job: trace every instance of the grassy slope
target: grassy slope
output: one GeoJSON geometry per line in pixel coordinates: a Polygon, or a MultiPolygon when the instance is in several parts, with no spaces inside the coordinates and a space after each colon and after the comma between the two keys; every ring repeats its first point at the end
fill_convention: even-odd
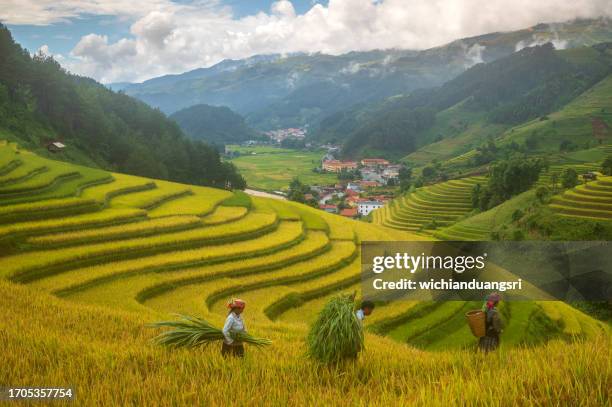
{"type": "MultiPolygon", "coordinates": [[[[513,143],[524,144],[526,138],[534,134],[538,137],[538,145],[529,153],[540,154],[548,154],[551,159],[561,162],[574,160],[591,162],[602,159],[602,151],[595,148],[599,142],[593,135],[591,120],[598,117],[612,127],[612,100],[609,96],[612,92],[612,76],[608,76],[558,111],[548,115],[548,120],[537,119],[509,128],[505,126],[487,123],[483,117],[463,109],[461,103],[438,114],[439,123],[432,129],[426,140],[431,143],[438,134],[444,138],[440,141],[426,145],[403,159],[419,169],[436,159],[444,163],[446,167],[469,167],[467,159],[462,159],[462,155],[468,158],[475,153],[475,148],[490,136],[495,138],[500,145],[513,143]],[[559,144],[566,140],[576,143],[580,150],[586,149],[590,151],[559,154],[559,144]]],[[[573,53],[563,53],[564,57],[578,59],[582,57],[579,52],[590,52],[590,50],[574,50],[573,53]]],[[[604,144],[612,142],[612,134],[608,134],[607,139],[603,140],[604,144]]]]}

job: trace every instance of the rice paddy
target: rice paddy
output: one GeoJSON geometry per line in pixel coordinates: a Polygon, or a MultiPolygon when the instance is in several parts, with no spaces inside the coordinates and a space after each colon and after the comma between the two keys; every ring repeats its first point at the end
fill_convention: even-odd
{"type": "MultiPolygon", "coordinates": [[[[273,404],[358,404],[364,400],[379,404],[450,404],[460,395],[476,405],[506,398],[512,404],[548,399],[561,404],[578,396],[592,406],[606,401],[607,381],[592,370],[604,371],[609,364],[609,353],[593,360],[594,349],[610,349],[606,325],[564,304],[547,303],[509,306],[506,316],[511,330],[499,353],[486,359],[472,350],[476,343],[464,322],[464,311],[478,303],[380,303],[365,325],[365,347],[358,359],[343,366],[341,374],[305,359],[308,328],[328,300],[340,293],[360,293],[359,241],[367,240],[429,240],[445,226],[460,225],[467,214],[470,187],[483,179],[475,177],[422,188],[395,203],[391,213],[379,211],[376,224],[357,222],[294,203],[247,197],[240,193],[91,170],[89,177],[81,167],[60,163],[56,172],[45,171],[24,178],[12,172],[39,165],[37,156],[22,151],[17,165],[10,145],[0,146],[0,178],[13,180],[3,186],[22,193],[23,202],[12,202],[13,196],[0,197],[0,301],[6,317],[0,319],[1,363],[12,368],[0,370],[0,384],[68,383],[76,388],[80,403],[113,405],[154,404],[162,397],[171,404],[217,404],[228,398],[228,371],[235,371],[246,380],[233,382],[231,394],[240,389],[237,404],[253,404],[252,399],[273,404]],[[220,326],[226,314],[223,302],[238,295],[248,302],[244,317],[253,332],[274,342],[261,352],[250,348],[243,363],[221,359],[217,348],[167,350],[153,345],[150,340],[162,331],[146,327],[152,322],[173,319],[174,312],[200,316],[214,326],[220,326]],[[509,366],[495,374],[499,383],[507,388],[502,396],[497,386],[489,392],[481,392],[481,375],[490,373],[492,360],[509,366]],[[56,177],[74,172],[81,183],[55,182],[56,177]],[[544,338],[536,348],[526,348],[535,332],[544,338]],[[253,393],[260,386],[267,386],[269,391],[253,393]],[[288,385],[293,392],[273,390],[288,385]],[[439,229],[429,228],[434,219],[439,229]],[[9,382],[17,376],[23,383],[9,382]]],[[[609,180],[602,178],[587,195],[593,204],[606,197],[609,180]]],[[[51,169],[55,163],[45,159],[45,165],[51,169]]]]}
{"type": "Polygon", "coordinates": [[[583,184],[562,193],[561,195],[553,197],[550,208],[557,213],[563,216],[583,218],[597,220],[608,221],[612,220],[612,177],[599,175],[596,180],[583,183],[583,184]]]}
{"type": "Polygon", "coordinates": [[[472,188],[477,184],[482,184],[486,182],[486,177],[470,177],[461,179],[449,181],[420,188],[394,200],[388,205],[375,212],[373,218],[375,223],[400,230],[422,233],[429,235],[439,228],[449,226],[469,215],[472,210],[471,197],[472,188]]]}

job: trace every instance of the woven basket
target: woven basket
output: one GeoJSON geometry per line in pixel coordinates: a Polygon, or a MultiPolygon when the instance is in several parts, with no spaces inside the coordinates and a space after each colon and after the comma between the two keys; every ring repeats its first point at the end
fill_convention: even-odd
{"type": "Polygon", "coordinates": [[[473,310],[469,311],[465,314],[469,326],[474,336],[479,338],[485,336],[486,333],[485,314],[482,310],[473,310]]]}

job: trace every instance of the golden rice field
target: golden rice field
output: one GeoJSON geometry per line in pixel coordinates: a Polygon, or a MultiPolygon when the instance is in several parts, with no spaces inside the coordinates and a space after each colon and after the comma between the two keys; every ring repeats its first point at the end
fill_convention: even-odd
{"type": "MultiPolygon", "coordinates": [[[[463,311],[478,304],[455,302],[426,303],[404,302],[381,304],[366,322],[366,348],[359,360],[343,366],[322,367],[305,358],[307,329],[327,299],[338,292],[360,292],[360,240],[427,240],[433,237],[347,219],[294,203],[239,195],[233,192],[92,170],[38,157],[6,143],[0,143],[0,302],[3,312],[0,321],[0,364],[0,383],[14,386],[39,385],[74,386],[79,405],[450,405],[571,405],[574,400],[594,406],[609,404],[610,374],[610,339],[607,326],[567,305],[551,302],[504,305],[507,328],[500,351],[486,356],[474,351],[475,342],[464,321],[463,311]],[[225,318],[224,301],[236,295],[248,301],[245,317],[250,333],[273,339],[272,347],[260,350],[248,349],[245,360],[223,360],[216,348],[171,351],[150,344],[156,332],[145,325],[182,312],[198,315],[219,326],[225,318]],[[494,378],[494,385],[484,386],[488,378],[494,378]],[[61,175],[77,173],[66,181],[61,175]],[[533,344],[534,333],[543,339],[533,344]]],[[[471,181],[454,182],[419,192],[397,213],[424,222],[447,207],[463,210],[463,191],[471,181]]]]}

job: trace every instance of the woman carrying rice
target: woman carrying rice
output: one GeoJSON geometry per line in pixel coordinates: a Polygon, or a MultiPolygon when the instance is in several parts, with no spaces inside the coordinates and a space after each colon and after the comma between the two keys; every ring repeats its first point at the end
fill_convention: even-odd
{"type": "Polygon", "coordinates": [[[500,335],[502,331],[502,322],[497,307],[501,297],[497,293],[493,293],[488,296],[487,300],[483,306],[483,310],[485,313],[485,322],[486,332],[485,336],[480,338],[479,347],[482,351],[487,352],[495,350],[499,345],[500,339],[500,335]]]}
{"type": "Polygon", "coordinates": [[[234,333],[246,333],[246,328],[241,316],[247,303],[240,299],[233,299],[226,305],[230,310],[226,319],[224,326],[222,330],[224,338],[222,346],[221,353],[224,356],[244,357],[244,347],[242,342],[232,339],[231,334],[234,333]]]}

